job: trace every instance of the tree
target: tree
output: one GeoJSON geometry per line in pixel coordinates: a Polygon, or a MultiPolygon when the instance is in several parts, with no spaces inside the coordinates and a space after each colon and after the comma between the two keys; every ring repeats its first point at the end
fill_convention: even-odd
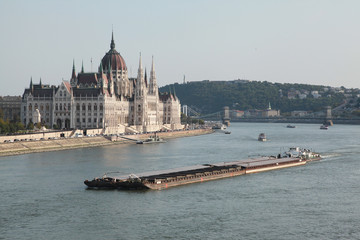
{"type": "Polygon", "coordinates": [[[34,124],[31,122],[29,122],[27,126],[28,131],[29,130],[33,130],[34,128],[34,124]]]}
{"type": "Polygon", "coordinates": [[[37,129],[41,129],[42,126],[40,122],[38,122],[37,124],[36,122],[36,127],[37,129]]]}
{"type": "Polygon", "coordinates": [[[16,127],[17,131],[22,130],[26,129],[25,128],[24,124],[20,122],[16,122],[15,125],[16,123],[16,127]]]}
{"type": "Polygon", "coordinates": [[[0,119],[0,134],[4,134],[9,132],[9,127],[8,122],[5,122],[1,117],[0,119]]]}
{"type": "Polygon", "coordinates": [[[182,124],[187,123],[187,116],[183,113],[181,113],[181,123],[184,123],[182,124]]]}
{"type": "MultiPolygon", "coordinates": [[[[249,82],[233,81],[202,81],[200,82],[190,82],[186,84],[176,84],[176,93],[182,104],[187,105],[204,115],[220,112],[224,106],[232,106],[238,110],[261,109],[266,109],[270,101],[272,108],[277,109],[283,112],[290,112],[295,110],[316,111],[323,110],[325,106],[329,105],[333,107],[340,105],[344,100],[344,95],[341,93],[336,93],[316,99],[309,96],[305,99],[289,99],[286,97],[288,92],[297,90],[301,92],[321,91],[325,86],[301,84],[285,84],[254,81],[249,82]]],[[[170,88],[175,87],[170,85],[159,88],[160,92],[166,92],[170,88]]]]}

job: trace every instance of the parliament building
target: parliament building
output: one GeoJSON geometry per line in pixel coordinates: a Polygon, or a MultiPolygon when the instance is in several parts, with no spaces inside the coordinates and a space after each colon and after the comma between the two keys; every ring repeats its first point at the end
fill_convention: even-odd
{"type": "Polygon", "coordinates": [[[162,130],[174,130],[183,128],[180,121],[180,114],[181,106],[175,92],[159,93],[153,58],[149,79],[143,69],[141,55],[140,56],[137,78],[129,78],[126,63],[120,53],[116,51],[114,39],[112,34],[110,49],[101,60],[98,72],[84,72],[83,65],[80,72],[76,73],[74,62],[70,80],[61,82],[60,86],[52,86],[40,83],[34,85],[31,79],[29,88],[25,89],[22,96],[21,111],[21,120],[25,125],[40,122],[45,125],[62,129],[81,129],[102,128],[104,133],[145,132],[150,132],[162,130]]]}

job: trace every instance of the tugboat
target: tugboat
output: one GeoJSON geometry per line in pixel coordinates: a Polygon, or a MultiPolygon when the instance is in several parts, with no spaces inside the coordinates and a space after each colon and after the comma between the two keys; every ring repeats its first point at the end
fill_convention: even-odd
{"type": "Polygon", "coordinates": [[[265,133],[260,133],[258,139],[258,141],[263,141],[261,142],[267,141],[267,139],[265,133]]]}

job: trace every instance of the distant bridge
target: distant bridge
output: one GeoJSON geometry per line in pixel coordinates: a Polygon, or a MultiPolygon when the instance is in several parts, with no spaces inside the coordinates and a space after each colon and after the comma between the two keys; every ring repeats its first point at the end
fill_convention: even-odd
{"type": "Polygon", "coordinates": [[[195,119],[211,120],[216,121],[223,121],[224,124],[229,125],[230,123],[230,111],[228,107],[223,107],[225,108],[221,111],[220,111],[213,113],[202,115],[198,112],[192,108],[186,105],[183,105],[182,108],[182,112],[187,116],[189,116],[195,119]]]}
{"type": "MultiPolygon", "coordinates": [[[[269,118],[263,117],[246,117],[232,118],[231,121],[236,122],[268,122],[289,123],[318,123],[322,124],[326,121],[332,120],[334,123],[341,124],[360,124],[360,118],[333,118],[331,114],[331,110],[328,106],[325,109],[325,116],[321,117],[267,117],[269,118]]],[[[216,112],[207,114],[202,114],[190,107],[184,104],[183,108],[183,113],[193,118],[197,119],[201,119],[211,121],[224,121],[224,119],[230,121],[230,117],[235,110],[231,110],[227,109],[228,113],[226,115],[226,107],[221,111],[216,112]]]]}

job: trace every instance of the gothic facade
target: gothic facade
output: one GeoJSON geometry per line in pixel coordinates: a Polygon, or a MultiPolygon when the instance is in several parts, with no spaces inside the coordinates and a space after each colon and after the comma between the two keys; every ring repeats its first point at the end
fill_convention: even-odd
{"type": "Polygon", "coordinates": [[[156,78],[154,62],[153,58],[149,80],[147,78],[147,73],[143,71],[141,55],[140,56],[137,78],[129,78],[127,68],[124,59],[116,50],[113,35],[112,37],[110,49],[101,60],[98,72],[84,72],[84,68],[76,75],[74,62],[70,81],[64,81],[58,86],[52,86],[40,83],[34,85],[31,79],[29,88],[25,89],[22,99],[21,112],[21,119],[26,125],[33,121],[35,112],[39,111],[41,122],[45,125],[68,129],[78,129],[103,128],[108,133],[131,132],[150,132],[165,129],[170,130],[181,129],[180,114],[181,107],[180,102],[175,93],[159,93],[156,78]]]}

